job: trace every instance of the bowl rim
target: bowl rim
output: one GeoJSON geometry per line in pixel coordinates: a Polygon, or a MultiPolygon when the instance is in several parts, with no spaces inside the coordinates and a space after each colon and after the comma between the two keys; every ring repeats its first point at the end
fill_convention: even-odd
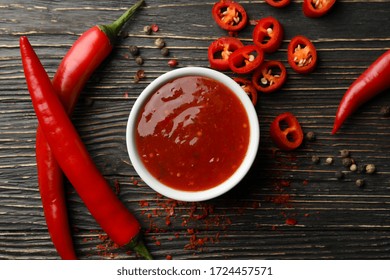
{"type": "Polygon", "coordinates": [[[128,118],[126,130],[126,144],[129,157],[132,164],[136,172],[147,185],[158,193],[175,200],[191,202],[202,201],[208,200],[219,196],[227,192],[237,185],[249,171],[257,155],[260,138],[260,130],[258,118],[255,108],[245,92],[233,79],[223,73],[209,68],[188,66],[172,70],[161,75],[151,82],[141,93],[132,107],[128,118]],[[226,180],[220,184],[212,188],[200,191],[189,191],[177,190],[162,183],[149,173],[139,157],[135,141],[135,135],[136,121],[148,98],[163,85],[172,80],[184,76],[201,76],[210,78],[222,83],[226,86],[238,97],[245,109],[249,122],[250,131],[249,142],[246,154],[242,162],[236,171],[226,180]]]}

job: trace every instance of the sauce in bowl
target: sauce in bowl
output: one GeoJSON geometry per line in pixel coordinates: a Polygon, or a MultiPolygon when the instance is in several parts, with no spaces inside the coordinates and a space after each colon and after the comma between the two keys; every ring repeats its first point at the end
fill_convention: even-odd
{"type": "Polygon", "coordinates": [[[239,99],[229,88],[219,81],[204,76],[190,75],[176,78],[163,85],[150,96],[139,113],[135,129],[135,141],[138,153],[146,169],[160,182],[172,188],[183,191],[200,191],[212,188],[224,182],[238,169],[244,159],[247,152],[250,139],[250,129],[248,116],[244,107],[239,99]]]}

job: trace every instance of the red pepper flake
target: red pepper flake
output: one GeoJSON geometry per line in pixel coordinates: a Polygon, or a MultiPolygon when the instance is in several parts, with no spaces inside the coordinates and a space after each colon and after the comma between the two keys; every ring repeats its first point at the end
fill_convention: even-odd
{"type": "Polygon", "coordinates": [[[297,224],[297,220],[293,218],[287,218],[286,220],[286,224],[289,225],[296,225],[297,224]]]}
{"type": "Polygon", "coordinates": [[[129,96],[128,92],[125,92],[123,95],[123,96],[126,100],[129,96]]]}
{"type": "Polygon", "coordinates": [[[159,26],[156,24],[152,24],[151,26],[151,30],[154,32],[158,32],[159,30],[159,26]]]}
{"type": "Polygon", "coordinates": [[[172,260],[172,256],[170,255],[166,255],[166,260],[172,260]]]}
{"type": "Polygon", "coordinates": [[[161,242],[158,240],[155,241],[156,246],[161,246],[161,242]]]}
{"type": "Polygon", "coordinates": [[[148,207],[149,206],[149,202],[144,200],[140,200],[142,201],[139,201],[139,205],[142,207],[148,207]]]}
{"type": "Polygon", "coordinates": [[[285,204],[289,203],[290,199],[290,195],[288,194],[281,194],[271,198],[271,201],[276,204],[285,204]]]}
{"type": "Polygon", "coordinates": [[[165,224],[168,225],[172,224],[171,223],[170,217],[168,215],[165,220],[165,224]]]}

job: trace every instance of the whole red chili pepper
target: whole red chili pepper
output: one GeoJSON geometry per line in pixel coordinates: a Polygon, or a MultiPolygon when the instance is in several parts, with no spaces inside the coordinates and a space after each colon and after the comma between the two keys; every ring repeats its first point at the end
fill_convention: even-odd
{"type": "Polygon", "coordinates": [[[231,53],[245,45],[238,39],[234,37],[221,37],[211,43],[208,49],[208,58],[211,68],[221,71],[225,71],[230,70],[230,68],[228,60],[231,53]]]}
{"type": "Polygon", "coordinates": [[[230,32],[236,32],[241,30],[246,26],[248,21],[248,17],[245,9],[238,3],[231,0],[221,0],[213,5],[212,11],[212,15],[215,21],[221,28],[230,32]]]}
{"type": "MultiPolygon", "coordinates": [[[[135,4],[113,23],[109,25],[95,26],[83,33],[72,46],[63,59],[56,72],[52,81],[53,87],[55,91],[61,100],[68,113],[71,114],[81,91],[91,75],[113,49],[113,44],[119,31],[122,27],[132,16],[137,9],[143,4],[144,0],[140,0],[135,4]]],[[[46,223],[53,243],[57,251],[62,259],[76,259],[69,226],[63,186],[63,174],[54,157],[39,126],[36,137],[36,156],[38,177],[38,181],[46,223]]]]}
{"type": "Polygon", "coordinates": [[[302,129],[297,118],[293,114],[289,112],[285,112],[277,116],[271,124],[270,130],[270,134],[271,138],[278,147],[282,150],[286,151],[290,151],[295,149],[299,147],[302,143],[304,138],[302,129]]]}
{"type": "Polygon", "coordinates": [[[303,3],[303,12],[305,16],[313,18],[321,17],[322,16],[329,12],[329,11],[333,6],[335,4],[336,0],[304,0],[303,3]]]}
{"type": "Polygon", "coordinates": [[[151,255],[147,250],[139,236],[141,227],[137,220],[120,201],[94,163],[82,141],[55,92],[50,80],[39,59],[28,41],[27,37],[24,36],[20,38],[20,48],[24,71],[27,84],[35,111],[41,128],[46,139],[59,165],[82,199],[92,215],[102,228],[115,243],[120,246],[129,246],[146,258],[151,259],[151,255]]]}
{"type": "Polygon", "coordinates": [[[253,41],[255,45],[259,46],[264,52],[268,53],[272,53],[276,51],[280,46],[282,42],[284,33],[283,28],[280,22],[275,18],[270,16],[261,19],[257,22],[252,34],[253,41]]]}
{"type": "Polygon", "coordinates": [[[344,95],[339,105],[333,127],[332,134],[335,134],[347,118],[366,102],[385,90],[390,88],[390,50],[388,50],[375,61],[352,83],[344,95]]]}

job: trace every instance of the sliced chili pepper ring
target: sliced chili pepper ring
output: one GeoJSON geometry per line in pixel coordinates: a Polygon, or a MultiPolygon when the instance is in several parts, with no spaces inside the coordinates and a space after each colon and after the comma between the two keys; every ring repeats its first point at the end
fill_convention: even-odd
{"type": "Polygon", "coordinates": [[[255,88],[260,92],[266,93],[270,93],[280,89],[284,84],[287,78],[287,72],[285,67],[282,62],[273,60],[269,61],[266,61],[262,63],[260,67],[256,69],[252,76],[252,83],[255,88]]]}
{"type": "Polygon", "coordinates": [[[328,13],[331,8],[332,8],[336,1],[337,0],[304,0],[303,3],[303,12],[305,16],[313,18],[319,17],[323,16],[328,13]]]}
{"type": "Polygon", "coordinates": [[[289,64],[295,72],[302,74],[306,74],[310,73],[315,69],[317,62],[317,54],[316,49],[309,39],[302,35],[298,35],[291,39],[287,49],[288,61],[289,64]]]}
{"type": "Polygon", "coordinates": [[[236,32],[242,30],[246,26],[248,21],[248,17],[246,12],[243,6],[238,3],[231,0],[222,0],[215,3],[212,9],[212,15],[216,23],[223,29],[232,32],[236,32]]]}
{"type": "Polygon", "coordinates": [[[262,49],[255,45],[248,45],[238,49],[231,54],[229,58],[229,65],[231,70],[236,73],[241,74],[246,74],[251,72],[261,65],[263,61],[264,57],[264,53],[262,49]]]}
{"type": "Polygon", "coordinates": [[[255,45],[259,46],[264,52],[269,53],[275,52],[280,46],[282,42],[284,33],[283,28],[279,21],[275,18],[270,16],[270,17],[263,18],[258,21],[253,31],[252,36],[253,41],[255,45]]]}
{"type": "Polygon", "coordinates": [[[242,77],[235,77],[233,80],[237,82],[243,89],[251,100],[253,105],[255,106],[257,103],[258,98],[258,94],[256,89],[250,80],[247,79],[242,77]]]}
{"type": "Polygon", "coordinates": [[[270,135],[273,142],[277,145],[279,149],[286,151],[290,151],[295,149],[299,147],[302,143],[304,137],[302,129],[298,120],[293,114],[289,112],[285,112],[277,116],[271,124],[270,131],[270,135]]]}
{"type": "Polygon", "coordinates": [[[277,8],[281,8],[285,7],[291,3],[291,0],[265,0],[266,3],[272,6],[277,8]]]}
{"type": "Polygon", "coordinates": [[[230,70],[229,64],[228,60],[230,55],[236,50],[244,46],[242,42],[238,39],[233,37],[221,37],[211,43],[208,49],[208,58],[211,68],[221,71],[225,71],[230,70]]]}

